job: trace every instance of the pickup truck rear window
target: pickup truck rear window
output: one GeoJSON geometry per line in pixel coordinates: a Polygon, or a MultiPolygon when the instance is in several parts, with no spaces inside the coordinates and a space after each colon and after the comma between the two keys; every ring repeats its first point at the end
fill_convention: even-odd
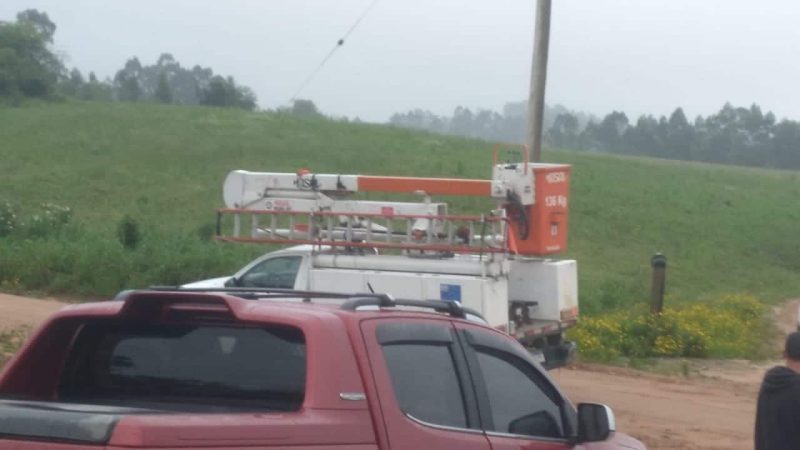
{"type": "Polygon", "coordinates": [[[221,325],[167,324],[96,322],[84,325],[78,335],[66,363],[59,389],[59,400],[68,402],[97,403],[183,410],[216,410],[222,408],[254,410],[291,411],[299,409],[304,399],[306,371],[305,343],[301,330],[284,326],[240,327],[221,325]]]}

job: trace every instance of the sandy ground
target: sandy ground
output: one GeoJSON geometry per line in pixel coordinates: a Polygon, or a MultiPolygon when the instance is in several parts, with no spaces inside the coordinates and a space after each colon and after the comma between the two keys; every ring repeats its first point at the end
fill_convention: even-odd
{"type": "Polygon", "coordinates": [[[63,303],[53,300],[46,300],[34,299],[0,293],[0,330],[4,330],[38,325],[52,313],[61,307],[63,303]]]}
{"type": "Polygon", "coordinates": [[[743,368],[737,369],[752,375],[755,380],[749,383],[739,383],[725,380],[701,378],[662,377],[623,370],[593,367],[579,370],[561,369],[551,373],[557,382],[574,402],[594,402],[608,404],[615,412],[618,430],[629,434],[644,442],[649,449],[683,449],[692,450],[753,449],[752,434],[754,424],[755,402],[760,378],[764,371],[760,368],[749,370],[743,368]]]}
{"type": "MultiPolygon", "coordinates": [[[[597,402],[611,406],[617,417],[618,430],[630,434],[644,442],[650,450],[668,449],[694,450],[753,449],[752,436],[754,424],[755,401],[761,377],[772,364],[755,364],[745,361],[707,361],[694,368],[700,373],[688,377],[669,377],[604,366],[583,366],[552,371],[551,375],[574,402],[597,402]]],[[[52,300],[40,300],[0,294],[0,330],[25,326],[35,326],[63,304],[52,300]]],[[[775,310],[780,330],[787,333],[796,328],[797,300],[775,310]]]]}

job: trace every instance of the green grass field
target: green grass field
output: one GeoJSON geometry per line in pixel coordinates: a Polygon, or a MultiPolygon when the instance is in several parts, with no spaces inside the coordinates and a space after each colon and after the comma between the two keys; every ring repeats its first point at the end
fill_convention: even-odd
{"type": "MultiPolygon", "coordinates": [[[[302,166],[318,172],[484,178],[490,176],[491,144],[379,126],[218,109],[126,104],[69,103],[0,109],[0,199],[15,203],[22,217],[35,213],[39,204],[49,202],[74,208],[73,225],[61,233],[40,239],[13,234],[0,240],[0,289],[90,296],[107,295],[122,287],[185,281],[230,272],[264,249],[213,243],[199,238],[214,223],[214,209],[221,206],[222,179],[232,169],[293,172],[302,166]],[[145,240],[135,251],[126,250],[116,241],[116,224],[127,213],[140,220],[145,240]]],[[[585,313],[628,307],[649,297],[649,256],[660,250],[669,257],[668,302],[680,303],[715,297],[723,293],[751,293],[771,303],[800,295],[800,173],[758,170],[561,151],[546,151],[547,161],[573,163],[569,257],[579,260],[581,302],[585,313]]],[[[477,212],[492,205],[482,199],[452,199],[451,212],[477,212]]]]}

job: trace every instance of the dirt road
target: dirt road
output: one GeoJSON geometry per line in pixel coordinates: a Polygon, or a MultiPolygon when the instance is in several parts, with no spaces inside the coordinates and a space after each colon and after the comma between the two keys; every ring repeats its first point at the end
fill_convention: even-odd
{"type": "MultiPolygon", "coordinates": [[[[550,373],[574,402],[598,402],[610,405],[617,415],[618,429],[639,438],[652,450],[694,450],[751,449],[755,398],[761,377],[769,364],[756,365],[743,361],[704,362],[699,375],[688,378],[660,376],[623,369],[595,366],[557,370],[550,373]]],[[[0,294],[0,329],[36,325],[62,304],[51,300],[39,300],[0,294]]],[[[782,315],[795,313],[795,307],[785,307],[782,315]]],[[[794,325],[788,321],[780,326],[789,330],[794,325]]]]}
{"type": "MultiPolygon", "coordinates": [[[[718,379],[662,377],[623,370],[593,368],[589,370],[559,370],[552,372],[553,377],[574,402],[595,402],[609,404],[616,414],[618,429],[634,436],[647,444],[648,449],[677,449],[694,450],[753,449],[752,434],[758,381],[750,383],[740,383],[718,379]]],[[[753,369],[759,379],[763,370],[753,369]]]]}
{"type": "Polygon", "coordinates": [[[63,303],[53,300],[46,300],[34,299],[0,293],[0,330],[5,330],[33,326],[38,324],[63,305],[63,303]]]}

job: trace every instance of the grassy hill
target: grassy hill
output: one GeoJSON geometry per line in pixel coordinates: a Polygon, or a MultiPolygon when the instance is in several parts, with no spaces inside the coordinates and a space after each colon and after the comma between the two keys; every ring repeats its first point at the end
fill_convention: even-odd
{"type": "MultiPolygon", "coordinates": [[[[294,171],[303,166],[319,172],[488,178],[491,164],[490,144],[378,126],[217,109],[125,104],[70,103],[0,109],[0,199],[14,203],[23,219],[37,213],[40,203],[49,202],[73,208],[72,224],[60,232],[38,237],[17,233],[0,239],[0,289],[104,296],[121,287],[177,282],[227,273],[265,249],[218,244],[201,239],[214,221],[214,209],[221,206],[221,183],[229,170],[294,171]],[[144,242],[134,250],[124,250],[115,237],[117,223],[128,213],[140,222],[144,242]]],[[[758,170],[561,151],[546,151],[546,160],[574,164],[569,257],[579,260],[581,299],[584,311],[591,313],[646,301],[649,294],[649,256],[660,250],[669,257],[668,302],[685,302],[733,292],[751,293],[772,302],[800,295],[800,173],[758,170]]],[[[451,212],[489,208],[490,202],[480,199],[452,199],[451,212]]]]}

